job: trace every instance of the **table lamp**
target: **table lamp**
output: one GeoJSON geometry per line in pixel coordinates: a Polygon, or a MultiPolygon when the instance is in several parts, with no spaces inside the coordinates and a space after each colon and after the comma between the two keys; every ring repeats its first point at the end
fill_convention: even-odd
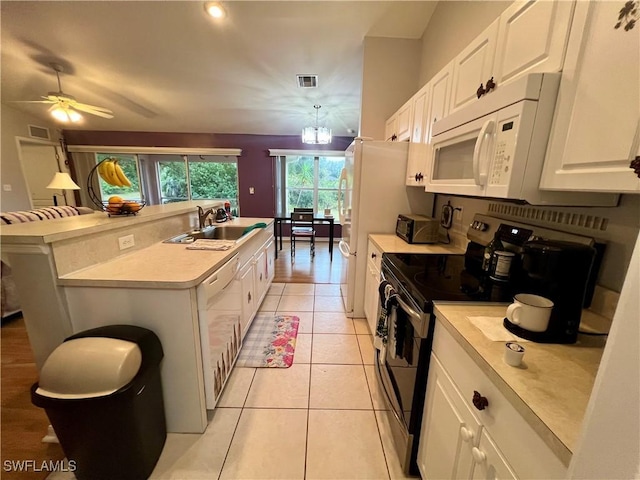
{"type": "MultiPolygon", "coordinates": [[[[46,188],[56,190],[79,190],[80,188],[71,178],[69,174],[65,172],[56,172],[53,178],[46,188]]],[[[53,193],[53,199],[54,207],[58,205],[56,196],[61,194],[53,193]]],[[[65,204],[66,202],[66,195],[65,197],[65,204]]],[[[62,195],[64,197],[64,191],[62,195]]]]}

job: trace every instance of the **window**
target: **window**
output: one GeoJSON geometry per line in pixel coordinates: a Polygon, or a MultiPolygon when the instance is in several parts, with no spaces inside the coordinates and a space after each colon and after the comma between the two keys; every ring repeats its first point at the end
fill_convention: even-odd
{"type": "Polygon", "coordinates": [[[238,212],[238,174],[236,157],[207,155],[186,155],[182,156],[170,155],[155,155],[157,163],[158,181],[161,204],[187,200],[193,200],[216,199],[229,200],[232,209],[238,212]]]}
{"type": "Polygon", "coordinates": [[[344,156],[295,155],[277,156],[278,180],[278,212],[291,212],[295,208],[313,208],[315,212],[323,212],[327,209],[337,213],[338,193],[338,183],[344,164],[344,156]]]}
{"type": "Polygon", "coordinates": [[[95,153],[96,164],[107,158],[111,158],[116,159],[118,164],[131,183],[131,187],[121,187],[112,185],[108,183],[103,179],[97,175],[101,198],[105,200],[112,196],[116,195],[128,200],[139,200],[145,198],[142,194],[142,188],[139,171],[139,164],[137,155],[95,153]]]}

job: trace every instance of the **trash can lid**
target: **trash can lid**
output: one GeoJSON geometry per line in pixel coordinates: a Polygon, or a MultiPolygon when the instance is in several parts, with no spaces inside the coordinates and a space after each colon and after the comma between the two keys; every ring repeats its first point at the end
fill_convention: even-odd
{"type": "Polygon", "coordinates": [[[142,362],[142,355],[140,349],[135,343],[119,339],[99,337],[87,337],[67,341],[58,346],[50,355],[45,362],[40,372],[39,387],[36,391],[40,395],[53,398],[69,399],[92,398],[111,394],[127,384],[135,377],[139,370],[142,362]]]}

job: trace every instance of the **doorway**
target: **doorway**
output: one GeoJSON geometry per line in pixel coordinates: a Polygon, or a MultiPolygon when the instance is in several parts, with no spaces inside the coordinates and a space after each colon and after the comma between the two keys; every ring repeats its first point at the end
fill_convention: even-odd
{"type": "Polygon", "coordinates": [[[68,172],[59,144],[27,138],[17,137],[17,144],[20,163],[22,172],[32,209],[51,206],[55,204],[62,205],[75,205],[73,194],[69,194],[63,190],[51,190],[46,188],[53,178],[56,172],[68,172]]]}

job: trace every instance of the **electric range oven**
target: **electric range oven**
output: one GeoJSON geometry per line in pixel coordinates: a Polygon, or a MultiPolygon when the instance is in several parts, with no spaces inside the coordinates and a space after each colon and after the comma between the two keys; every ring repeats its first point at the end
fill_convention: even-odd
{"type": "Polygon", "coordinates": [[[378,384],[386,403],[385,413],[388,417],[395,447],[405,474],[419,475],[416,459],[422,418],[435,318],[433,314],[433,301],[477,302],[498,301],[503,302],[510,301],[512,293],[484,287],[480,275],[476,275],[476,256],[469,252],[465,254],[383,254],[382,265],[382,278],[392,285],[397,294],[397,309],[388,319],[389,341],[380,350],[376,349],[375,367],[378,384]]]}

